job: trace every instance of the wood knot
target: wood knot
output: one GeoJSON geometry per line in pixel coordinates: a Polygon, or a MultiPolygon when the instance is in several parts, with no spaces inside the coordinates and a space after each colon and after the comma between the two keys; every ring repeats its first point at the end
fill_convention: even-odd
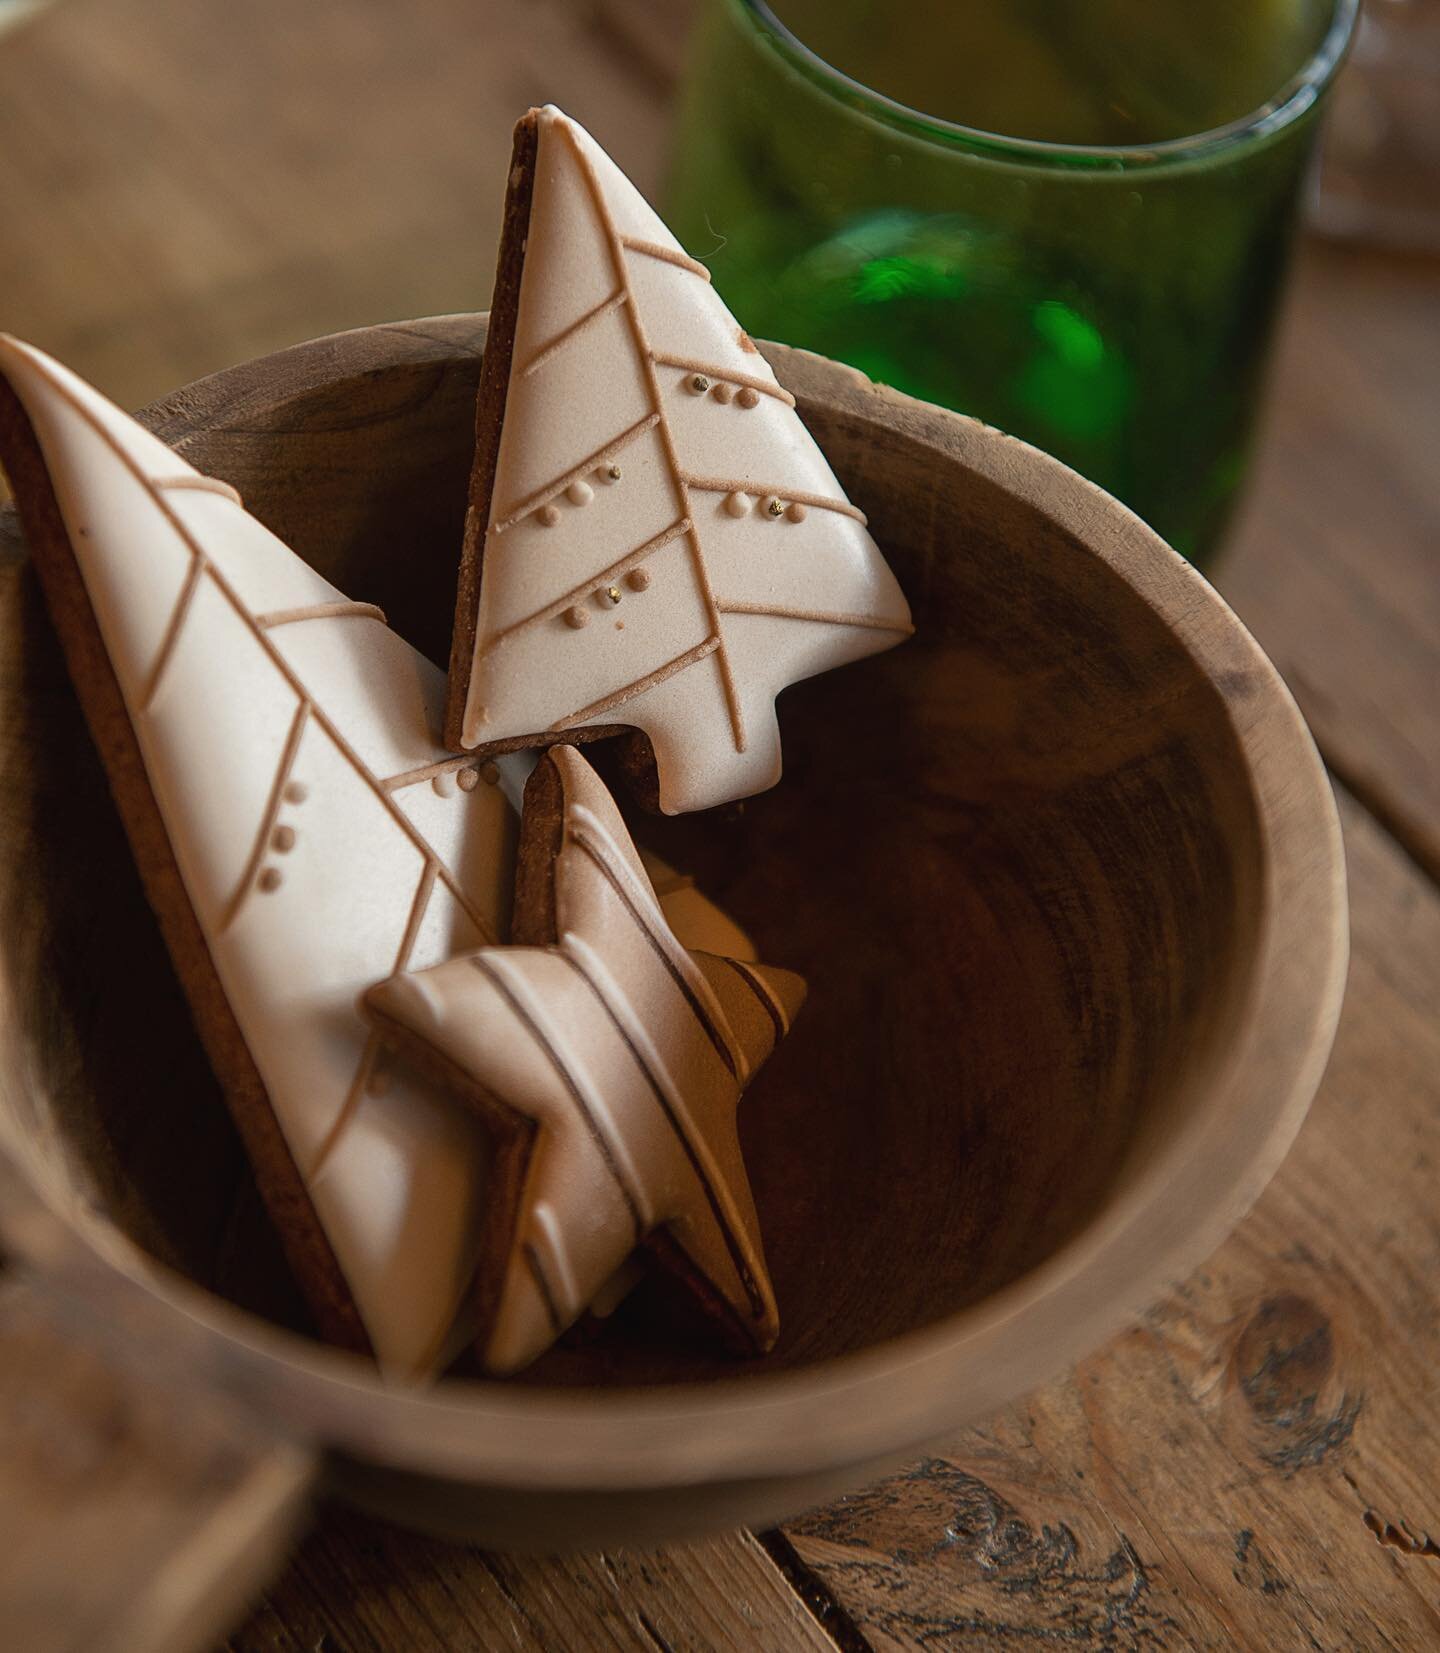
{"type": "Polygon", "coordinates": [[[1350,1392],[1338,1374],[1335,1338],[1330,1317],[1309,1298],[1283,1292],[1262,1301],[1241,1330],[1231,1357],[1235,1379],[1260,1433],[1260,1456],[1274,1467],[1290,1472],[1319,1462],[1350,1437],[1361,1408],[1362,1396],[1350,1392]]]}

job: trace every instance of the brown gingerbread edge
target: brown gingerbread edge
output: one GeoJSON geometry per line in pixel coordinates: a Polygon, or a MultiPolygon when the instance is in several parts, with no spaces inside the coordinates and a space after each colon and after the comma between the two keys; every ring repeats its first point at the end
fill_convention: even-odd
{"type": "MultiPolygon", "coordinates": [[[[443,727],[444,742],[452,751],[463,751],[464,713],[473,667],[485,544],[511,373],[519,302],[539,146],[539,111],[532,108],[516,123],[492,297],[476,402],[476,436],[458,575],[443,727]]],[[[658,813],[658,780],[649,736],[625,724],[615,724],[558,732],[544,731],[476,745],[474,753],[490,756],[560,744],[579,744],[623,735],[622,769],[638,800],[647,809],[658,813]]]]}
{"type": "Polygon", "coordinates": [[[472,672],[484,548],[507,400],[539,142],[538,110],[531,108],[515,125],[488,330],[482,357],[476,406],[476,437],[458,576],[443,732],[447,747],[461,752],[465,704],[472,672]]]}
{"type": "Polygon", "coordinates": [[[374,1355],[360,1315],[288,1146],[258,1070],[229,1005],[175,860],[123,697],[93,611],[34,428],[16,393],[0,370],[0,453],[14,493],[18,514],[78,700],[97,748],[150,905],[156,916],[199,1035],[255,1173],[256,1182],[320,1332],[327,1341],[356,1352],[374,1355]]]}

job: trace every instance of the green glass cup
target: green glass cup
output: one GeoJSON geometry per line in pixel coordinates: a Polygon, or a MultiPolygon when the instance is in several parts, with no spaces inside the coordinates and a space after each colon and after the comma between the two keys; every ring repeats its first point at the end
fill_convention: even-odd
{"type": "Polygon", "coordinates": [[[1201,562],[1217,547],[1245,472],[1261,380],[1324,95],[1345,52],[1359,0],[954,0],[776,0],[711,0],[699,23],[681,103],[667,214],[684,244],[711,267],[717,288],[749,332],[820,351],[911,394],[975,415],[1058,456],[1127,503],[1184,554],[1201,562]]]}

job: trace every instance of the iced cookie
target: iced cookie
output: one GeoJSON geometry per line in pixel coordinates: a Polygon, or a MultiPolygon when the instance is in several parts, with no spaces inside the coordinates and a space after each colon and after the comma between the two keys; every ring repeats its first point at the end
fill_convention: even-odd
{"type": "MultiPolygon", "coordinates": [[[[509,936],[517,802],[532,760],[459,757],[440,744],[443,675],[390,630],[376,607],[347,600],[247,512],[226,483],[200,474],[83,382],[39,352],[0,336],[0,450],[72,674],[178,973],[293,1266],[324,1333],[337,1343],[372,1351],[391,1376],[420,1376],[442,1359],[468,1301],[484,1211],[489,1145],[473,1116],[422,1075],[386,1057],[356,1005],[360,991],[402,967],[420,968],[509,936]]],[[[736,931],[695,889],[660,866],[693,944],[727,945],[736,931]]]]}
{"type": "Polygon", "coordinates": [[[671,932],[610,794],[577,750],[559,745],[542,757],[525,790],[511,947],[487,947],[427,969],[398,973],[365,997],[376,1026],[410,1063],[467,1100],[492,1134],[497,1155],[477,1278],[480,1358],[489,1372],[510,1373],[538,1356],[593,1303],[638,1247],[648,1246],[685,1282],[739,1347],[762,1352],[776,1340],[778,1317],[737,1135],[736,1110],[745,1087],[788,1029],[804,997],[804,983],[790,971],[687,950],[671,932]]]}
{"type": "Polygon", "coordinates": [[[637,731],[649,745],[662,810],[681,813],[749,795],[775,784],[782,765],[774,698],[788,684],[892,646],[912,631],[908,606],[881,554],[774,374],[711,287],[709,278],[591,137],[556,108],[530,111],[518,124],[477,414],[477,443],[459,584],[446,716],[449,742],[481,753],[637,731]]]}

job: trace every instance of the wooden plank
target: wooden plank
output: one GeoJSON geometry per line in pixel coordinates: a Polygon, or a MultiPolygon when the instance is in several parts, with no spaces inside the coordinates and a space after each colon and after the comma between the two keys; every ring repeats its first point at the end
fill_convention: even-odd
{"type": "Polygon", "coordinates": [[[209,1647],[278,1565],[305,1516],[314,1468],[313,1456],[273,1437],[230,1404],[160,1381],[150,1361],[145,1371],[115,1367],[90,1343],[72,1315],[22,1276],[0,1278],[0,1642],[29,1653],[177,1653],[209,1647]]]}
{"type": "Polygon", "coordinates": [[[1334,770],[1434,877],[1440,878],[1440,576],[1435,549],[1440,518],[1440,270],[1435,263],[1313,242],[1305,247],[1281,335],[1254,488],[1231,549],[1216,571],[1217,583],[1286,677],[1334,770]]]}
{"type": "Polygon", "coordinates": [[[1440,1117],[1440,897],[1365,813],[1347,800],[1344,813],[1353,882],[1355,937],[1349,998],[1328,1077],[1295,1149],[1255,1211],[1210,1263],[1146,1315],[1139,1325],[1068,1375],[885,1484],[801,1520],[787,1530],[799,1557],[879,1650],[1002,1649],[1051,1641],[1088,1648],[1427,1648],[1440,1640],[1440,1451],[1433,1425],[1440,1343],[1434,1284],[1440,1273],[1434,1138],[1440,1117]]]}
{"type": "Polygon", "coordinates": [[[645,1554],[617,1553],[548,1558],[501,1556],[439,1542],[336,1508],[325,1512],[323,1520],[257,1613],[229,1642],[230,1653],[338,1653],[341,1648],[431,1653],[504,1647],[519,1653],[553,1653],[560,1648],[612,1653],[679,1653],[700,1649],[739,1653],[764,1649],[834,1653],[834,1647],[754,1539],[743,1535],[645,1554]]]}

